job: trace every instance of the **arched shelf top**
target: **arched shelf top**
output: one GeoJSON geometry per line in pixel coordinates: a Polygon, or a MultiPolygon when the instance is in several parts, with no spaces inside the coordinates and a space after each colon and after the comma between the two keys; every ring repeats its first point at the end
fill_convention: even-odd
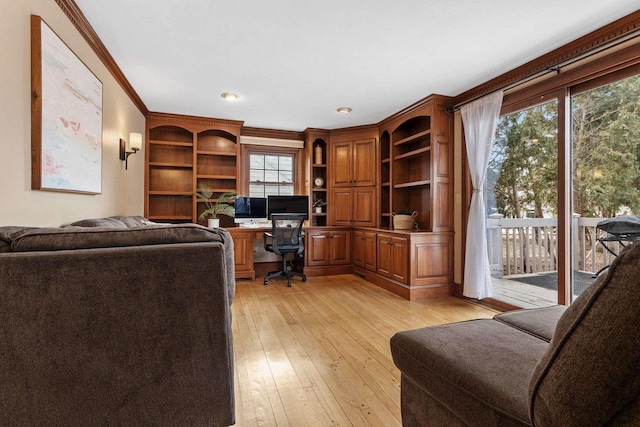
{"type": "Polygon", "coordinates": [[[208,129],[210,130],[205,130],[198,133],[198,139],[203,138],[222,138],[230,141],[237,145],[237,136],[233,134],[223,130],[215,129],[208,129]]]}
{"type": "Polygon", "coordinates": [[[394,130],[392,134],[392,138],[394,142],[405,139],[412,136],[427,132],[431,129],[431,120],[430,116],[423,115],[417,116],[407,120],[401,124],[394,130]]]}
{"type": "Polygon", "coordinates": [[[168,141],[173,142],[186,143],[190,144],[193,143],[193,133],[189,130],[178,126],[170,125],[162,125],[149,129],[149,136],[150,140],[161,141],[168,141]]]}

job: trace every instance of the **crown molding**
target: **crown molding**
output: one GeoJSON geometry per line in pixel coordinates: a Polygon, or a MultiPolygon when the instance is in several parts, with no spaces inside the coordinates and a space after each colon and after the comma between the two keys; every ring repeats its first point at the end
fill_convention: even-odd
{"type": "Polygon", "coordinates": [[[157,112],[151,112],[146,115],[147,122],[153,122],[150,127],[154,127],[162,125],[171,125],[182,126],[186,124],[196,125],[190,130],[198,132],[204,130],[211,129],[224,130],[237,137],[240,136],[243,121],[213,118],[157,112]]]}
{"type": "Polygon", "coordinates": [[[89,45],[94,52],[126,93],[142,114],[146,115],[149,111],[144,103],[125,76],[103,43],[74,0],[55,0],[58,5],[89,45]]]}
{"type": "Polygon", "coordinates": [[[632,13],[550,52],[460,94],[454,98],[456,105],[463,104],[488,94],[523,81],[546,71],[552,70],[562,64],[586,54],[595,49],[632,34],[640,29],[640,10],[632,13]]]}
{"type": "Polygon", "coordinates": [[[410,118],[423,114],[429,115],[433,114],[432,109],[438,109],[444,111],[446,111],[454,106],[454,99],[451,97],[435,94],[431,94],[387,118],[378,123],[381,134],[384,130],[391,132],[401,123],[410,118]]]}

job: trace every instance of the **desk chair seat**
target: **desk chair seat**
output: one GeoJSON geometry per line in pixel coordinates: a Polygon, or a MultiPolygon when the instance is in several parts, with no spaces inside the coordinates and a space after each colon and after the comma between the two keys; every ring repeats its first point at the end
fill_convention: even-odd
{"type": "Polygon", "coordinates": [[[264,277],[264,285],[268,285],[268,280],[275,277],[284,276],[287,280],[287,286],[291,288],[291,277],[296,276],[301,277],[303,282],[306,282],[306,275],[302,273],[288,269],[286,258],[288,254],[302,254],[304,250],[303,234],[302,229],[304,219],[304,215],[278,214],[272,214],[272,229],[271,233],[264,233],[265,237],[265,249],[282,257],[282,269],[278,271],[270,272],[264,277]]]}

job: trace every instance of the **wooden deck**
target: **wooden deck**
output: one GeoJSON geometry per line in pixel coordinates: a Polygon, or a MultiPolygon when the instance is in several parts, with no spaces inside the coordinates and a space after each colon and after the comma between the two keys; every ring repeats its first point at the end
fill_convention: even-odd
{"type": "MultiPolygon", "coordinates": [[[[557,272],[544,272],[540,273],[505,276],[502,278],[492,278],[493,292],[493,298],[517,307],[528,308],[545,307],[557,304],[557,272]]],[[[581,293],[595,280],[590,273],[574,271],[573,275],[574,279],[574,298],[581,293]]]]}
{"type": "Polygon", "coordinates": [[[523,283],[517,282],[515,278],[513,280],[504,278],[500,279],[496,278],[492,278],[493,294],[493,298],[517,307],[526,308],[549,307],[547,306],[557,305],[557,291],[523,283]]]}

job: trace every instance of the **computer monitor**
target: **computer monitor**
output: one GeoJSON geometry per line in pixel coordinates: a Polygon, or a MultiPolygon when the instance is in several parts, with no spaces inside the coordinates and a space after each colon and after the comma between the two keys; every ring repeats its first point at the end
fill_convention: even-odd
{"type": "Polygon", "coordinates": [[[236,197],[235,202],[235,217],[234,222],[239,224],[248,223],[267,222],[267,199],[258,197],[236,197]]]}
{"type": "Polygon", "coordinates": [[[304,215],[304,219],[308,219],[309,215],[309,197],[305,195],[284,196],[280,195],[276,196],[274,195],[268,195],[268,218],[271,219],[271,215],[280,213],[289,214],[304,215]]]}

